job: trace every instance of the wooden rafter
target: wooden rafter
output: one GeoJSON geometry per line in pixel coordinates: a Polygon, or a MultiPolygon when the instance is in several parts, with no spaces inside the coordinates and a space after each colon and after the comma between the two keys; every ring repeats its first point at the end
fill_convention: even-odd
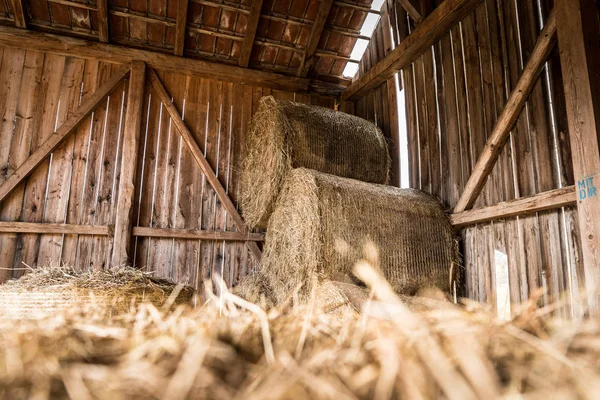
{"type": "Polygon", "coordinates": [[[252,50],[254,43],[262,8],[263,0],[252,0],[252,4],[248,18],[245,36],[243,41],[240,55],[239,60],[239,66],[246,68],[248,66],[252,50]]]}
{"type": "Polygon", "coordinates": [[[176,26],[175,35],[174,54],[177,56],[182,56],[184,52],[184,47],[186,34],[186,30],[188,7],[188,0],[179,0],[177,11],[176,26]]]}
{"type": "Polygon", "coordinates": [[[99,38],[100,42],[105,43],[109,43],[109,32],[108,9],[108,0],[97,0],[97,6],[98,26],[99,38]]]}
{"type": "Polygon", "coordinates": [[[469,210],[458,213],[451,214],[450,219],[453,226],[458,227],[483,223],[495,220],[507,218],[574,205],[577,203],[577,194],[574,186],[562,188],[549,191],[532,196],[517,199],[478,209],[469,210]]]}
{"type": "Polygon", "coordinates": [[[446,0],[418,25],[416,29],[390,53],[376,64],[342,93],[341,100],[355,100],[384,83],[398,71],[406,67],[423,54],[454,26],[470,13],[483,0],[446,0]]]}
{"type": "Polygon", "coordinates": [[[146,67],[144,62],[134,61],[131,68],[125,118],[123,132],[123,145],[118,192],[118,199],[115,223],[113,248],[111,266],[126,265],[132,258],[129,253],[132,227],[133,227],[133,208],[134,198],[138,151],[142,122],[142,111],[144,103],[144,91],[146,79],[146,67]]]}
{"type": "Polygon", "coordinates": [[[529,59],[496,124],[492,133],[489,138],[483,151],[477,162],[454,210],[455,213],[464,211],[474,204],[495,164],[512,129],[522,111],[531,92],[535,86],[546,62],[556,42],[556,13],[552,11],[540,35],[529,59]]]}
{"type": "Polygon", "coordinates": [[[11,192],[23,179],[31,174],[37,166],[57,148],[67,136],[76,130],[84,120],[99,105],[101,101],[113,91],[121,81],[129,72],[129,68],[124,67],[114,75],[91,96],[81,104],[68,120],[63,123],[60,128],[51,135],[13,174],[9,176],[6,180],[0,187],[0,202],[4,200],[11,192]]]}
{"type": "Polygon", "coordinates": [[[192,75],[198,75],[206,78],[255,85],[263,87],[296,92],[307,92],[311,90],[322,93],[326,92],[326,85],[315,86],[307,79],[269,72],[261,71],[224,64],[217,64],[208,61],[179,57],[172,55],[96,42],[57,35],[13,28],[0,25],[0,45],[20,48],[82,58],[98,60],[120,64],[126,64],[136,60],[144,61],[148,67],[168,72],[192,75]]]}
{"type": "Polygon", "coordinates": [[[334,1],[332,0],[321,0],[314,23],[313,23],[310,35],[300,64],[297,72],[297,76],[302,77],[306,77],[313,63],[316,50],[319,42],[323,33],[326,22],[334,1]]]}
{"type": "MultiPolygon", "coordinates": [[[[179,112],[171,101],[170,97],[155,71],[151,70],[149,74],[150,81],[154,89],[170,116],[173,123],[180,133],[183,140],[188,147],[194,159],[200,167],[206,178],[213,188],[218,198],[232,220],[238,231],[242,234],[247,234],[250,232],[229,196],[195,140],[193,135],[183,120],[179,112]]],[[[246,245],[258,263],[261,259],[261,252],[255,241],[247,241],[246,245]]]]}
{"type": "Polygon", "coordinates": [[[420,11],[419,10],[420,6],[415,3],[415,0],[397,0],[399,4],[408,14],[416,23],[420,23],[422,21],[423,17],[420,11]]]}
{"type": "Polygon", "coordinates": [[[27,27],[23,2],[23,0],[8,0],[11,6],[14,19],[15,26],[19,28],[23,28],[23,29],[27,27]]]}
{"type": "Polygon", "coordinates": [[[559,48],[565,95],[565,99],[572,155],[573,169],[578,195],[577,209],[581,234],[581,246],[590,315],[596,316],[600,315],[600,145],[600,83],[597,78],[600,73],[600,63],[598,56],[600,49],[599,30],[595,0],[556,0],[559,48]]]}

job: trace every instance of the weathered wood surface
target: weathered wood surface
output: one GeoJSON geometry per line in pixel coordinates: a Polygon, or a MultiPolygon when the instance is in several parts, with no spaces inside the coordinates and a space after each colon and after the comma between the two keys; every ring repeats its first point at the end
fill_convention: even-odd
{"type": "Polygon", "coordinates": [[[32,233],[55,234],[99,235],[106,236],[111,235],[111,228],[108,226],[97,226],[83,225],[65,224],[42,222],[44,223],[16,222],[8,222],[0,221],[0,232],[5,233],[32,233]]]}
{"type": "Polygon", "coordinates": [[[250,11],[247,22],[245,35],[243,41],[238,63],[240,67],[247,67],[249,63],[255,40],[256,32],[258,28],[263,2],[263,0],[252,0],[250,11]]]}
{"type": "Polygon", "coordinates": [[[570,139],[574,177],[578,194],[577,208],[581,233],[582,250],[589,311],[593,315],[600,315],[600,196],[599,190],[600,174],[600,100],[598,77],[600,73],[600,64],[598,60],[600,28],[598,22],[598,14],[594,12],[594,1],[582,0],[557,0],[556,4],[558,15],[558,36],[565,95],[566,109],[570,131],[570,139]]]}
{"type": "Polygon", "coordinates": [[[172,55],[144,50],[129,48],[79,39],[0,26],[0,45],[45,52],[49,52],[63,56],[72,56],[121,64],[125,64],[137,60],[145,62],[150,68],[177,73],[202,76],[206,78],[223,80],[297,92],[303,92],[313,90],[317,92],[338,91],[337,87],[327,85],[322,82],[313,87],[308,79],[228,65],[215,64],[207,61],[179,57],[172,55]]]}
{"type": "Polygon", "coordinates": [[[185,43],[186,37],[186,32],[188,9],[188,0],[179,0],[177,7],[177,13],[175,34],[174,53],[175,56],[183,56],[184,52],[185,43]]]}
{"type": "Polygon", "coordinates": [[[469,208],[474,204],[498,158],[514,125],[519,117],[531,93],[534,88],[551,51],[556,41],[556,14],[552,12],[525,67],[501,115],[482,152],[477,150],[476,154],[481,154],[455,208],[454,212],[460,212],[469,208]]]}
{"type": "Polygon", "coordinates": [[[126,113],[124,120],[122,153],[118,192],[118,201],[115,216],[115,223],[111,265],[115,267],[121,265],[131,265],[132,257],[130,253],[131,231],[133,224],[133,207],[135,190],[137,162],[142,123],[142,116],[144,101],[144,91],[146,79],[146,65],[142,62],[134,61],[130,71],[126,113]]]}
{"type": "Polygon", "coordinates": [[[509,218],[522,215],[576,205],[577,201],[577,194],[574,186],[570,186],[561,189],[557,189],[531,196],[498,203],[492,206],[455,213],[450,215],[450,221],[453,226],[458,227],[509,218]]]}
{"type": "Polygon", "coordinates": [[[324,30],[325,25],[333,4],[333,0],[321,0],[315,19],[313,22],[308,42],[306,46],[299,67],[298,65],[297,76],[302,77],[306,77],[313,63],[316,50],[324,30]]]}
{"type": "Polygon", "coordinates": [[[10,5],[12,9],[15,26],[19,28],[27,28],[25,9],[23,2],[23,0],[9,0],[10,5]]]}
{"type": "Polygon", "coordinates": [[[379,62],[360,78],[354,81],[341,95],[341,100],[355,100],[389,79],[399,70],[404,68],[414,61],[425,52],[453,27],[472,11],[482,0],[446,0],[439,7],[420,23],[418,27],[387,56],[379,62]]]}
{"type": "Polygon", "coordinates": [[[239,242],[252,241],[259,242],[264,240],[264,234],[260,233],[249,233],[243,234],[239,232],[225,231],[209,231],[185,229],[151,228],[147,227],[134,227],[132,231],[134,236],[183,239],[197,240],[228,241],[241,241],[239,242]]]}

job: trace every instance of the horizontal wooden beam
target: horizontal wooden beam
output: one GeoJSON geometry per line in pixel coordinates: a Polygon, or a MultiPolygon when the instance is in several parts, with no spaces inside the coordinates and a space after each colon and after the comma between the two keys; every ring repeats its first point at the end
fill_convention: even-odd
{"type": "Polygon", "coordinates": [[[473,170],[457,203],[454,212],[460,212],[469,208],[474,204],[495,164],[499,155],[523,109],[529,96],[536,84],[546,62],[556,42],[556,13],[552,11],[540,35],[528,61],[499,118],[473,170]]]}
{"type": "Polygon", "coordinates": [[[342,93],[341,100],[356,100],[394,76],[397,71],[406,67],[423,54],[454,26],[470,13],[483,0],[446,0],[418,25],[414,31],[383,59],[376,64],[342,93]]]}
{"type": "MultiPolygon", "coordinates": [[[[151,70],[149,73],[149,79],[157,95],[171,118],[172,123],[176,127],[196,162],[204,174],[205,178],[213,188],[217,197],[225,209],[239,232],[245,234],[250,232],[225,189],[198,145],[193,135],[182,118],[180,113],[171,101],[171,97],[166,90],[155,71],[151,70]]],[[[246,242],[246,245],[258,263],[261,261],[262,252],[255,242],[246,242]]]]}
{"type": "Polygon", "coordinates": [[[82,58],[98,60],[120,64],[127,64],[137,60],[145,62],[149,67],[163,71],[199,76],[233,82],[296,92],[304,92],[313,91],[321,93],[328,93],[323,90],[323,85],[313,86],[308,79],[283,75],[272,72],[261,71],[224,64],[194,59],[179,57],[173,55],[115,45],[100,43],[81,39],[0,26],[0,45],[82,58]]]}
{"type": "Polygon", "coordinates": [[[116,73],[90,97],[82,103],[79,107],[60,127],[57,131],[53,132],[43,144],[21,165],[6,180],[0,187],[0,202],[4,200],[11,191],[26,177],[33,172],[35,168],[59,146],[61,142],[81,124],[84,120],[98,105],[102,100],[112,92],[125,76],[129,75],[129,68],[124,67],[116,73]]]}
{"type": "Polygon", "coordinates": [[[108,226],[99,226],[83,225],[69,224],[47,223],[15,222],[0,222],[0,233],[28,233],[51,234],[69,234],[86,235],[111,236],[111,228],[108,226]]]}
{"type": "Polygon", "coordinates": [[[169,238],[179,239],[200,240],[239,241],[253,241],[255,242],[264,240],[264,234],[256,233],[248,233],[244,234],[239,232],[223,231],[192,230],[182,229],[152,228],[146,227],[133,227],[133,236],[146,237],[169,238]]]}
{"type": "Polygon", "coordinates": [[[493,206],[470,210],[457,213],[450,215],[451,224],[456,227],[460,227],[470,225],[518,216],[568,206],[573,206],[577,204],[577,196],[575,186],[570,186],[564,188],[553,190],[536,195],[500,203],[493,206]]]}

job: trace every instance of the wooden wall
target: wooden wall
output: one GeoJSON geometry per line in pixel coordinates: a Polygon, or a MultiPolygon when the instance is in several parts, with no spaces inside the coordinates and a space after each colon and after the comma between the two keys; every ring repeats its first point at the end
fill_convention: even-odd
{"type": "MultiPolygon", "coordinates": [[[[45,222],[74,224],[85,226],[114,226],[122,146],[128,85],[125,81],[34,172],[0,205],[0,222],[45,222]]],[[[3,117],[0,133],[0,185],[77,109],[77,107],[119,69],[120,65],[0,46],[0,111],[3,117]]],[[[134,225],[140,227],[234,231],[233,224],[184,143],[151,85],[146,84],[134,210],[134,225]]],[[[221,182],[235,202],[243,146],[249,120],[260,98],[266,95],[334,108],[333,98],[274,90],[198,77],[157,72],[221,182]]],[[[223,275],[230,284],[256,265],[242,242],[172,239],[138,236],[132,242],[135,265],[165,278],[196,284],[198,270],[205,278],[215,271],[223,275]]],[[[81,268],[106,268],[109,264],[112,246],[112,235],[65,234],[10,233],[4,226],[0,238],[0,282],[19,276],[30,266],[64,263],[81,268]]]]}
{"type": "MultiPolygon", "coordinates": [[[[399,74],[405,92],[408,135],[410,178],[411,185],[439,197],[449,210],[453,209],[497,119],[529,56],[541,28],[540,15],[545,19],[552,7],[552,0],[513,1],[505,0],[484,0],[477,9],[420,58],[399,74]]],[[[555,211],[547,211],[520,218],[511,218],[465,228],[460,232],[464,259],[464,292],[469,298],[494,304],[496,299],[495,252],[499,251],[508,257],[510,299],[512,303],[522,303],[540,288],[544,289],[543,301],[549,301],[563,293],[576,297],[583,280],[578,223],[575,208],[565,208],[555,211]]],[[[574,184],[565,106],[558,50],[555,49],[488,181],[474,208],[481,207],[574,184]]],[[[389,17],[382,13],[382,20],[376,32],[386,33],[386,24],[391,24],[395,44],[404,39],[414,27],[404,11],[393,2],[388,2],[389,17]]],[[[355,106],[358,114],[370,118],[381,114],[381,106],[389,97],[383,84],[379,89],[357,101],[355,106]]],[[[378,47],[378,40],[373,40],[363,62],[376,55],[376,61],[385,54],[378,47]]]]}

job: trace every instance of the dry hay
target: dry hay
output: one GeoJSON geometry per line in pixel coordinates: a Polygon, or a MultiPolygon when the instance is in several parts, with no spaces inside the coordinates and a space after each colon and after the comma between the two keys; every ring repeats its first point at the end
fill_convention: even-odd
{"type": "Polygon", "coordinates": [[[597,398],[600,388],[600,327],[599,321],[565,321],[550,317],[550,309],[524,308],[509,322],[499,321],[473,304],[461,307],[431,300],[431,306],[417,312],[409,310],[374,270],[360,264],[359,275],[374,293],[374,300],[365,304],[361,315],[350,312],[341,317],[305,307],[278,309],[268,313],[227,293],[195,310],[181,307],[167,313],[145,303],[130,313],[111,318],[66,311],[41,320],[0,320],[0,398],[13,399],[201,399],[407,399],[588,398],[597,398]]]}
{"type": "Polygon", "coordinates": [[[110,270],[79,271],[66,265],[62,267],[50,266],[36,268],[17,280],[11,280],[0,286],[0,317],[9,318],[41,318],[58,311],[69,309],[75,305],[84,312],[94,312],[99,309],[114,314],[127,312],[133,303],[150,303],[160,307],[173,295],[170,301],[179,304],[187,302],[193,297],[194,292],[193,288],[174,284],[164,280],[152,278],[149,274],[135,269],[126,267],[110,270]]]}
{"type": "Polygon", "coordinates": [[[270,220],[266,238],[261,270],[261,286],[268,288],[265,295],[272,295],[274,304],[282,303],[300,284],[305,286],[304,295],[310,292],[309,283],[314,275],[340,282],[356,282],[351,272],[353,266],[359,259],[367,259],[379,267],[398,293],[410,295],[428,287],[437,287],[449,293],[451,276],[459,268],[454,268],[458,259],[457,246],[450,224],[439,202],[431,196],[419,191],[365,183],[305,169],[294,169],[288,176],[270,220]]]}
{"type": "Polygon", "coordinates": [[[244,150],[239,199],[245,222],[251,227],[265,227],[286,174],[293,168],[303,167],[340,176],[368,182],[384,184],[388,182],[390,163],[386,142],[380,130],[372,123],[357,117],[325,108],[285,101],[276,101],[272,96],[261,98],[259,107],[253,117],[249,134],[244,150]]]}

